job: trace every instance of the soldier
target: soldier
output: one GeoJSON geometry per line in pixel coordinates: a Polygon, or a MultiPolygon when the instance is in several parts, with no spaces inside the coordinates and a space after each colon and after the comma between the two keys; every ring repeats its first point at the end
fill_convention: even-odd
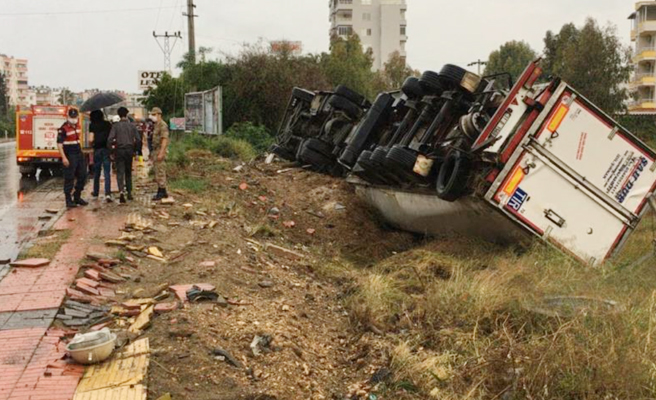
{"type": "Polygon", "coordinates": [[[79,113],[77,109],[70,108],[68,112],[68,120],[58,129],[57,143],[64,167],[64,191],[66,198],[66,208],[73,208],[79,205],[84,206],[89,204],[81,198],[81,194],[84,188],[87,176],[87,167],[85,158],[80,144],[81,132],[78,121],[79,113]],[[72,196],[73,189],[75,189],[72,196]]]}
{"type": "Polygon", "coordinates": [[[156,107],[150,111],[150,118],[154,124],[154,130],[152,136],[152,153],[150,157],[153,161],[153,165],[155,174],[155,178],[158,188],[157,194],[152,199],[156,201],[168,197],[166,186],[166,165],[165,161],[169,140],[169,132],[167,124],[162,120],[162,112],[160,108],[156,107]]]}

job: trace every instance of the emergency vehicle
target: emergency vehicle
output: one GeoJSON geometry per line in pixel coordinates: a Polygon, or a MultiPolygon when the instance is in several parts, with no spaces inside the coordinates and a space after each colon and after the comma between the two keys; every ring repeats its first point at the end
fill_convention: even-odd
{"type": "MultiPolygon", "coordinates": [[[[62,168],[62,159],[57,147],[57,131],[67,119],[67,114],[70,106],[37,105],[29,107],[19,107],[16,112],[16,152],[17,162],[22,176],[26,177],[35,175],[38,169],[56,172],[62,168]]],[[[89,141],[89,122],[87,115],[80,113],[79,122],[82,133],[81,144],[89,166],[92,162],[92,150],[89,141]]]]}

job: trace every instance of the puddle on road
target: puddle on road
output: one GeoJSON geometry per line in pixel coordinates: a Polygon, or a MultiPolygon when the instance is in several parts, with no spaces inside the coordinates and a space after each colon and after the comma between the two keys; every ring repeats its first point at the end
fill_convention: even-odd
{"type": "Polygon", "coordinates": [[[15,259],[22,245],[41,229],[49,220],[38,220],[45,213],[45,209],[53,207],[58,208],[63,204],[63,194],[61,190],[61,178],[21,178],[15,157],[15,147],[13,143],[0,144],[0,198],[0,260],[15,259]]]}

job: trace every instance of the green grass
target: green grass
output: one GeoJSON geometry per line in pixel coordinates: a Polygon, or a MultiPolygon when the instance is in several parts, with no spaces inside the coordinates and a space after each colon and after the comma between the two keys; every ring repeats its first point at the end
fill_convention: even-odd
{"type": "Polygon", "coordinates": [[[187,177],[185,178],[178,178],[171,181],[170,184],[171,189],[177,190],[181,190],[189,192],[196,194],[204,192],[208,188],[209,184],[205,179],[199,178],[193,178],[187,177]]]}

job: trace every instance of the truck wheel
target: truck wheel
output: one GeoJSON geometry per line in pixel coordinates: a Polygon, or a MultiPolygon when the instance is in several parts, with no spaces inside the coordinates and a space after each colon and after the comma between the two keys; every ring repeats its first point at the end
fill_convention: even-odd
{"type": "Polygon", "coordinates": [[[416,163],[417,155],[416,153],[406,148],[397,145],[391,148],[388,153],[386,160],[386,164],[390,164],[396,169],[400,169],[404,172],[412,172],[416,163]]]}
{"type": "Polygon", "coordinates": [[[447,85],[451,87],[456,87],[460,85],[467,71],[459,66],[448,64],[444,65],[439,74],[439,78],[442,83],[447,85]]]}
{"type": "Polygon", "coordinates": [[[408,98],[413,99],[421,98],[424,94],[424,91],[422,87],[418,78],[414,77],[408,77],[405,81],[401,89],[402,91],[408,98]]]}
{"type": "Polygon", "coordinates": [[[380,147],[376,147],[371,156],[371,162],[377,166],[383,166],[387,157],[389,150],[389,148],[378,146],[380,147]]]}
{"type": "Polygon", "coordinates": [[[365,101],[365,97],[343,85],[338,85],[335,89],[334,93],[349,100],[357,105],[362,105],[365,101]]]}
{"type": "Polygon", "coordinates": [[[445,90],[441,80],[440,75],[435,72],[431,71],[425,71],[419,80],[419,83],[424,91],[430,93],[437,95],[441,94],[445,90]]]}
{"type": "Polygon", "coordinates": [[[19,170],[22,176],[25,177],[32,177],[36,175],[37,169],[35,166],[27,165],[28,166],[22,165],[20,167],[19,165],[19,170]]]}
{"type": "Polygon", "coordinates": [[[471,161],[464,153],[458,150],[454,150],[449,152],[439,170],[436,184],[437,196],[446,201],[452,202],[462,197],[466,192],[471,169],[471,161]]]}
{"type": "Polygon", "coordinates": [[[315,96],[316,95],[312,92],[301,88],[295,87],[292,92],[292,97],[308,103],[312,102],[315,96]]]}
{"type": "Polygon", "coordinates": [[[351,101],[343,97],[337,96],[338,95],[333,95],[328,102],[334,109],[340,110],[347,114],[350,118],[355,119],[359,118],[361,113],[361,109],[355,104],[351,101]]]}
{"type": "Polygon", "coordinates": [[[333,164],[333,160],[329,157],[311,148],[307,147],[306,141],[300,145],[296,158],[303,163],[309,164],[319,169],[323,170],[333,164]]]}
{"type": "Polygon", "coordinates": [[[333,158],[334,146],[319,139],[313,138],[308,138],[303,144],[303,146],[314,151],[319,153],[329,158],[333,158]]]}
{"type": "Polygon", "coordinates": [[[290,161],[295,161],[296,158],[293,152],[290,151],[286,148],[279,145],[272,145],[270,149],[270,152],[274,154],[283,159],[290,161]]]}

